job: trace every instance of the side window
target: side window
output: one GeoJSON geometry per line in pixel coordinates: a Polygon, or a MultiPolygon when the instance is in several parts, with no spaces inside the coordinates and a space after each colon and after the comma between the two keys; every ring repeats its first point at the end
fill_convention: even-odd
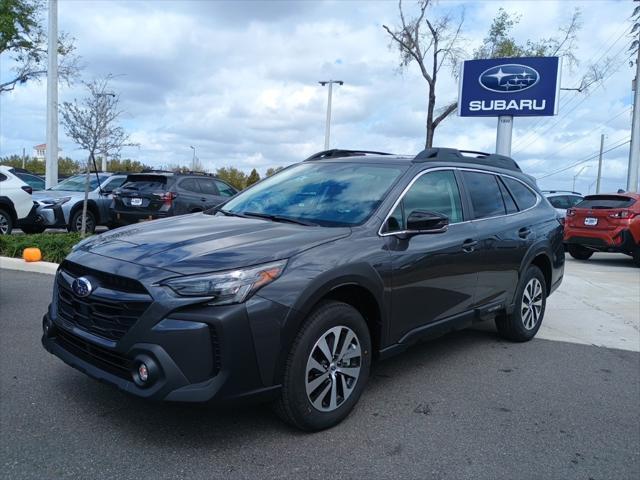
{"type": "Polygon", "coordinates": [[[498,182],[500,190],[502,194],[503,200],[505,204],[507,214],[516,213],[518,209],[511,195],[500,179],[498,182]]]}
{"type": "Polygon", "coordinates": [[[183,180],[179,183],[179,187],[187,191],[195,193],[201,193],[200,189],[195,178],[188,178],[183,180]]]}
{"type": "Polygon", "coordinates": [[[213,180],[208,178],[198,178],[197,181],[202,192],[203,193],[209,195],[218,195],[218,190],[213,180]]]}
{"type": "Polygon", "coordinates": [[[450,224],[461,222],[463,217],[460,195],[454,172],[450,170],[444,170],[427,173],[418,178],[405,195],[389,218],[387,225],[387,231],[396,231],[406,229],[406,218],[415,210],[430,211],[448,216],[450,224]]]}
{"type": "Polygon", "coordinates": [[[568,207],[566,208],[570,208],[573,207],[583,200],[583,198],[579,196],[577,196],[571,195],[573,196],[568,196],[568,207]]]}
{"type": "Polygon", "coordinates": [[[0,173],[0,182],[7,180],[7,178],[4,174],[0,173]]]}
{"type": "Polygon", "coordinates": [[[103,188],[104,191],[110,192],[119,187],[123,184],[126,179],[126,177],[122,177],[120,178],[116,178],[112,179],[105,184],[103,188]]]}
{"type": "Polygon", "coordinates": [[[217,180],[214,180],[219,192],[220,192],[220,195],[225,196],[230,196],[228,197],[235,195],[237,192],[231,187],[225,183],[221,181],[217,180]]]}
{"type": "Polygon", "coordinates": [[[465,186],[469,192],[474,213],[476,219],[493,217],[506,214],[506,210],[505,205],[498,181],[495,175],[485,173],[481,173],[466,171],[462,172],[464,180],[465,186]]]}
{"type": "Polygon", "coordinates": [[[537,198],[533,191],[527,187],[522,183],[512,178],[504,177],[504,180],[507,186],[513,195],[516,202],[520,210],[525,210],[535,205],[537,198]]]}

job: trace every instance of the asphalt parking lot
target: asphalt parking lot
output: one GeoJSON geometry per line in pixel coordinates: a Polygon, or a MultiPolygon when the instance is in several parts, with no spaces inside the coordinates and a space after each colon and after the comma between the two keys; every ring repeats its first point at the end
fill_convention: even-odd
{"type": "Polygon", "coordinates": [[[625,256],[595,255],[588,263],[568,260],[565,283],[550,300],[541,337],[522,345],[502,341],[488,325],[417,346],[402,355],[376,365],[368,387],[352,415],[338,427],[315,434],[303,434],[280,423],[266,406],[247,406],[219,410],[203,405],[147,403],[90,379],[45,352],[40,345],[40,322],[49,300],[53,276],[0,269],[0,478],[112,478],[338,478],[493,479],[572,479],[640,479],[640,299],[640,273],[625,256]]]}

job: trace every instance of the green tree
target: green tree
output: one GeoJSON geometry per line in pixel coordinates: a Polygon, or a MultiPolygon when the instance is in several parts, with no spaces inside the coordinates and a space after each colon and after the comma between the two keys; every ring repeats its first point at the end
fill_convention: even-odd
{"type": "MultiPolygon", "coordinates": [[[[78,173],[80,170],[80,163],[68,157],[59,157],[58,162],[58,170],[60,175],[72,175],[78,173]]],[[[44,175],[45,171],[45,161],[34,157],[26,157],[24,165],[25,169],[37,175],[44,175]]],[[[22,157],[18,155],[12,155],[1,159],[0,160],[0,164],[20,168],[22,168],[22,157]]]]}
{"type": "MultiPolygon", "coordinates": [[[[115,158],[107,161],[107,167],[109,172],[132,172],[136,173],[145,170],[152,169],[152,167],[145,164],[141,162],[136,160],[126,159],[121,159],[115,158]]],[[[102,161],[96,160],[99,165],[102,161]]]]}
{"type": "Polygon", "coordinates": [[[252,185],[260,180],[260,176],[256,169],[254,167],[250,173],[246,180],[245,187],[251,186],[252,185]]]}
{"type": "Polygon", "coordinates": [[[230,167],[221,167],[216,170],[215,175],[219,178],[225,181],[236,188],[240,190],[244,189],[247,185],[247,175],[240,170],[234,167],[228,166],[230,167]]]}
{"type": "Polygon", "coordinates": [[[277,167],[271,167],[266,170],[265,176],[268,177],[269,177],[282,170],[284,167],[279,166],[277,167]]]}
{"type": "MultiPolygon", "coordinates": [[[[4,81],[0,83],[0,93],[12,90],[18,85],[31,80],[37,80],[47,75],[47,38],[43,24],[44,2],[40,0],[0,0],[0,62],[5,62],[8,57],[13,61],[12,74],[4,81]]],[[[74,53],[75,49],[73,39],[62,33],[58,37],[59,77],[68,83],[77,75],[80,68],[78,58],[74,53]]]]}

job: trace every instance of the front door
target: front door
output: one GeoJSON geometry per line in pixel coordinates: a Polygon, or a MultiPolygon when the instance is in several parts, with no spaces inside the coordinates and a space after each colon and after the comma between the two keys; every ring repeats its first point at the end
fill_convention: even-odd
{"type": "Polygon", "coordinates": [[[438,170],[422,174],[413,183],[388,220],[385,232],[387,245],[392,257],[392,316],[390,335],[396,341],[409,331],[426,324],[458,315],[473,309],[477,278],[477,261],[475,250],[475,224],[465,221],[459,187],[454,170],[438,170]],[[450,227],[444,232],[422,234],[406,237],[391,234],[406,230],[406,220],[413,210],[423,210],[447,215],[450,227]]]}

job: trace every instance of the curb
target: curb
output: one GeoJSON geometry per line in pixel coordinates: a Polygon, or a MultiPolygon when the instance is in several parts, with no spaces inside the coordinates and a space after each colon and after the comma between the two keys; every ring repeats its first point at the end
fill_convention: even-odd
{"type": "Polygon", "coordinates": [[[47,274],[51,275],[55,275],[59,264],[55,263],[39,261],[40,262],[27,262],[20,258],[4,257],[0,256],[0,269],[28,272],[47,274]]]}

